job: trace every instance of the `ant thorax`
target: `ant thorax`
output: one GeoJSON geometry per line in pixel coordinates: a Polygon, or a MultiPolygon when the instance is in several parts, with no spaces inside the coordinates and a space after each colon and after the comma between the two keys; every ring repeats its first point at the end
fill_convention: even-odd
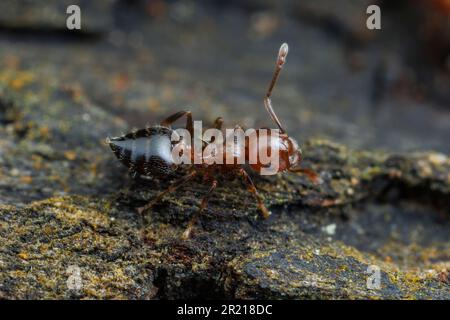
{"type": "Polygon", "coordinates": [[[179,164],[210,165],[249,165],[257,170],[261,175],[272,175],[277,173],[281,170],[285,170],[289,165],[289,159],[290,145],[286,140],[283,134],[281,137],[278,129],[248,129],[244,132],[243,128],[225,129],[225,137],[222,131],[211,128],[202,132],[201,121],[194,121],[194,136],[192,137],[187,129],[175,129],[172,135],[174,146],[172,153],[174,163],[179,164]],[[196,135],[201,132],[200,136],[196,135]]]}

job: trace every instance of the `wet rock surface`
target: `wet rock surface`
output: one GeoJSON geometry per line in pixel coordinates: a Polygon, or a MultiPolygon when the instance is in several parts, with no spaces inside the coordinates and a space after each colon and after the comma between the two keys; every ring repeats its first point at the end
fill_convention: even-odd
{"type": "MultiPolygon", "coordinates": [[[[0,38],[2,52],[0,76],[0,287],[1,298],[126,298],[137,299],[192,298],[376,298],[449,299],[449,260],[450,160],[448,156],[448,105],[438,103],[444,98],[437,87],[419,100],[402,91],[401,100],[385,92],[375,105],[370,90],[376,71],[377,39],[355,52],[368,64],[357,73],[345,63],[349,48],[346,40],[331,37],[316,21],[303,22],[297,13],[284,17],[263,1],[247,1],[246,6],[198,7],[194,4],[115,1],[109,5],[113,18],[102,26],[104,35],[94,39],[57,33],[10,31],[20,29],[0,16],[1,23],[7,25],[0,38]],[[285,73],[274,95],[274,105],[293,137],[303,138],[304,165],[318,172],[321,181],[316,185],[303,176],[292,174],[253,178],[272,214],[268,220],[262,220],[252,198],[240,180],[222,180],[188,241],[179,239],[208,187],[199,179],[166,197],[143,217],[135,211],[171,183],[152,179],[144,185],[131,180],[105,144],[105,137],[156,122],[172,112],[191,106],[195,118],[209,122],[221,114],[230,128],[237,122],[249,127],[269,124],[260,100],[272,70],[273,58],[281,38],[292,45],[285,73]],[[371,289],[366,285],[374,267],[380,269],[381,287],[371,289]],[[301,30],[301,41],[292,35],[301,30]]],[[[401,74],[410,67],[393,62],[400,58],[391,52],[387,71],[401,74]]],[[[44,14],[29,23],[36,29],[50,18],[44,14]]],[[[355,19],[343,23],[343,31],[353,35],[355,19]]],[[[313,8],[318,16],[334,17],[332,11],[313,8]]],[[[95,10],[85,6],[86,16],[96,16],[95,10]]],[[[335,20],[338,25],[345,13],[338,12],[335,20]]],[[[60,29],[59,21],[47,28],[60,29]]],[[[443,77],[441,68],[431,74],[443,77]]],[[[356,32],[352,37],[361,40],[356,32]]]]}

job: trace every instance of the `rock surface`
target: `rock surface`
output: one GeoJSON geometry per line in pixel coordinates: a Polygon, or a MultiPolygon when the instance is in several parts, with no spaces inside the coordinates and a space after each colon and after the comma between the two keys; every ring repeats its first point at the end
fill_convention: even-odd
{"type": "MultiPolygon", "coordinates": [[[[215,26],[229,46],[229,53],[215,40],[205,47],[204,54],[229,56],[222,67],[207,57],[199,63],[197,49],[207,35],[194,35],[196,28],[208,22],[202,10],[191,10],[176,3],[168,7],[146,7],[151,19],[128,32],[123,31],[136,12],[119,1],[129,14],[117,17],[110,35],[97,41],[73,38],[67,43],[58,35],[47,41],[12,41],[11,37],[21,37],[20,33],[3,35],[0,45],[4,51],[0,73],[0,266],[0,297],[9,299],[24,298],[108,298],[153,299],[176,298],[227,298],[450,299],[450,219],[450,158],[443,153],[426,150],[420,141],[416,146],[419,151],[379,150],[380,140],[364,138],[363,126],[395,133],[396,129],[372,127],[366,120],[348,130],[349,120],[336,115],[325,116],[327,106],[312,116],[328,138],[333,131],[327,124],[338,123],[344,126],[337,136],[339,143],[316,136],[303,142],[304,164],[320,174],[320,183],[314,184],[303,176],[288,174],[271,177],[253,177],[272,214],[268,220],[261,219],[253,200],[239,180],[221,182],[189,241],[179,239],[208,187],[199,180],[166,197],[143,217],[135,211],[171,182],[151,180],[145,186],[132,181],[105,144],[105,136],[117,135],[135,125],[143,126],[142,118],[155,123],[178,106],[195,101],[194,117],[209,121],[222,113],[233,122],[244,121],[247,127],[265,122],[266,116],[261,105],[251,106],[265,89],[258,72],[269,73],[273,50],[261,54],[261,42],[254,41],[251,54],[260,53],[263,58],[242,57],[236,42],[227,39],[235,30],[224,31],[227,17],[243,25],[247,22],[240,11],[226,14],[215,26]],[[380,288],[367,287],[374,269],[380,271],[380,288]],[[190,49],[180,56],[172,46],[181,40],[190,49]],[[243,77],[224,83],[232,77],[230,69],[235,75],[250,71],[248,83],[243,77]],[[189,21],[195,26],[180,34],[173,33],[189,21]],[[245,107],[255,116],[241,114],[235,104],[245,107]],[[353,130],[363,133],[355,144],[353,130]],[[356,148],[362,141],[367,142],[368,148],[356,148]],[[151,40],[159,42],[158,49],[149,44],[151,40]]],[[[295,137],[304,130],[289,115],[310,83],[322,89],[340,77],[356,82],[344,67],[320,83],[308,70],[300,76],[303,87],[277,88],[277,111],[295,137]]],[[[307,34],[305,41],[334,48],[328,58],[338,60],[338,45],[331,44],[313,27],[302,25],[307,34]]],[[[256,15],[251,29],[272,44],[280,37],[267,35],[259,23],[270,22],[270,16],[256,15]]],[[[358,102],[364,111],[372,102],[360,91],[344,112],[354,112],[358,102]]],[[[312,106],[331,104],[333,94],[325,91],[321,98],[311,95],[312,106]]],[[[302,49],[312,71],[321,72],[320,61],[302,49]]],[[[446,112],[432,109],[414,115],[427,114],[425,123],[446,112]]],[[[415,133],[396,132],[400,141],[415,142],[415,133]]],[[[289,62],[295,67],[285,78],[293,80],[295,68],[301,61],[294,56],[289,62]]],[[[438,141],[438,149],[445,152],[449,146],[438,141]]],[[[278,31],[288,36],[293,26],[278,31]]],[[[373,74],[369,67],[363,77],[369,79],[373,74]]],[[[447,131],[437,123],[437,134],[447,131]]],[[[352,119],[367,119],[365,112],[352,119]]],[[[10,23],[0,16],[3,25],[10,23]]]]}

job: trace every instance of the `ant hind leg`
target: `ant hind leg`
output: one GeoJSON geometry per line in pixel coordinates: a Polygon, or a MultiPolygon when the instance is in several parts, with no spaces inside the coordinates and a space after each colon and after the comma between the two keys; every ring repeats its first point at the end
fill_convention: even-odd
{"type": "Polygon", "coordinates": [[[183,232],[182,237],[184,240],[189,238],[193,228],[199,217],[203,211],[206,207],[210,196],[214,190],[217,186],[218,183],[217,180],[213,180],[212,184],[206,195],[203,198],[200,205],[199,209],[193,216],[189,222],[187,227],[185,231],[183,232]]]}
{"type": "Polygon", "coordinates": [[[135,171],[131,170],[128,174],[133,181],[135,181],[140,184],[145,185],[153,185],[154,183],[152,179],[146,176],[144,176],[140,174],[135,171]]]}
{"type": "Polygon", "coordinates": [[[159,124],[162,126],[169,127],[176,121],[183,116],[186,115],[186,128],[192,136],[193,132],[193,122],[192,115],[191,111],[180,111],[168,117],[159,124]]]}
{"type": "Polygon", "coordinates": [[[191,179],[196,175],[196,171],[192,171],[192,172],[176,181],[169,186],[166,190],[160,193],[152,200],[147,204],[144,206],[137,208],[137,211],[141,214],[143,213],[150,208],[156,203],[160,200],[168,193],[174,192],[176,190],[191,179]]]}

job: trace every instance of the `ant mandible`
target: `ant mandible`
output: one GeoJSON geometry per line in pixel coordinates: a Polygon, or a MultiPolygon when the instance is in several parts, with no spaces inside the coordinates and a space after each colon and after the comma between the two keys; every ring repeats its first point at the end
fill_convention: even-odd
{"type": "MultiPolygon", "coordinates": [[[[193,119],[190,111],[180,111],[168,117],[158,125],[139,130],[119,137],[107,138],[107,142],[118,159],[128,168],[133,178],[143,178],[151,176],[158,177],[166,177],[177,169],[180,165],[175,163],[172,154],[174,143],[170,140],[173,132],[171,125],[183,116],[187,118],[186,129],[193,137],[193,119]]],[[[194,214],[183,234],[183,238],[188,238],[195,223],[207,204],[209,198],[218,184],[216,177],[218,173],[234,174],[243,178],[250,192],[254,197],[256,201],[264,219],[269,218],[270,212],[266,207],[251,178],[242,165],[236,161],[231,164],[192,164],[188,173],[180,179],[175,181],[164,191],[158,194],[153,200],[143,207],[138,208],[139,213],[145,212],[168,193],[172,192],[198,175],[202,175],[206,181],[211,183],[209,190],[203,198],[196,214],[194,214]]],[[[279,134],[276,139],[269,139],[269,149],[277,147],[279,151],[279,161],[278,172],[291,172],[304,173],[314,181],[317,177],[315,173],[308,169],[299,167],[302,157],[302,153],[295,139],[288,135],[273,109],[271,99],[273,89],[279,77],[280,71],[285,63],[288,52],[288,45],[284,42],[279,50],[274,73],[264,99],[264,106],[272,119],[279,129],[279,134]]],[[[249,165],[254,171],[259,172],[263,166],[258,160],[254,163],[248,163],[248,157],[245,164],[249,165]]],[[[223,119],[219,116],[214,123],[214,128],[222,130],[223,119]]],[[[246,139],[244,147],[247,155],[250,148],[246,139]]],[[[259,135],[261,129],[257,129],[255,134],[259,135]]],[[[233,131],[242,128],[237,125],[233,131]]],[[[189,156],[193,157],[193,150],[189,156]]]]}

